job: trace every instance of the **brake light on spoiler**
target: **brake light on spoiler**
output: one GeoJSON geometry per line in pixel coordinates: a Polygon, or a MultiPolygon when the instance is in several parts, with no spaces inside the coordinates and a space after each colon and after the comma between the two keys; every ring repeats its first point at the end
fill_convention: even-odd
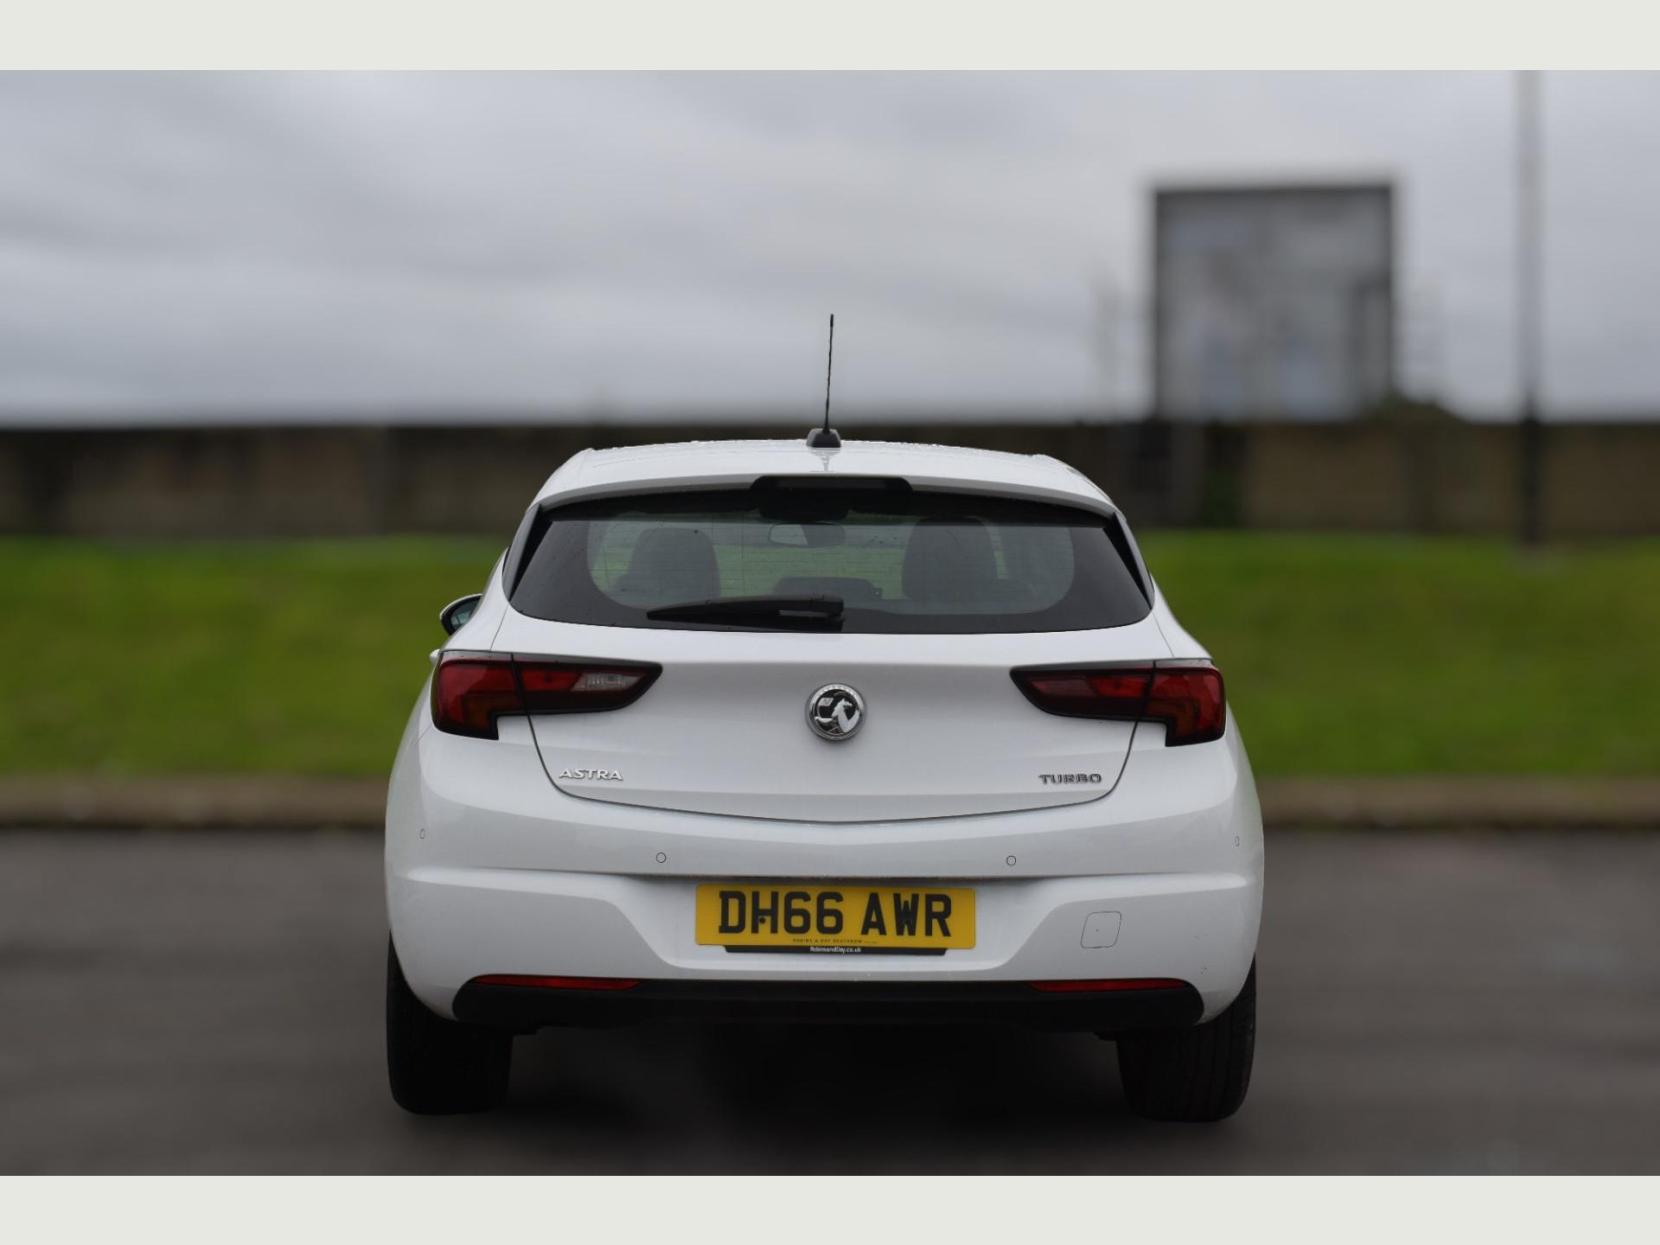
{"type": "Polygon", "coordinates": [[[1209,742],[1223,737],[1226,713],[1223,674],[1212,665],[1193,662],[1173,662],[1131,666],[1055,669],[1027,668],[1010,671],[1016,684],[1031,703],[1043,711],[1057,715],[1107,719],[1158,722],[1166,727],[1166,745],[1173,746],[1209,742]]]}
{"type": "Polygon", "coordinates": [[[498,738],[496,720],[502,716],[604,711],[624,707],[640,697],[662,671],[656,664],[595,662],[499,653],[448,651],[441,653],[431,684],[431,706],[434,725],[448,733],[493,739],[498,738]]]}

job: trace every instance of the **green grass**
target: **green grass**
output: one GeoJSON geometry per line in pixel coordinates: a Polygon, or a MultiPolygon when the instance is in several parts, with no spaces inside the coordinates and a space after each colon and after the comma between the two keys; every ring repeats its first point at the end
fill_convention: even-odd
{"type": "MultiPolygon", "coordinates": [[[[1660,772],[1660,643],[1660,541],[1521,555],[1499,542],[1237,533],[1161,533],[1145,538],[1147,559],[1185,624],[1209,646],[1228,677],[1229,692],[1260,774],[1522,773],[1649,774],[1660,772]]],[[[330,775],[383,775],[440,631],[435,612],[446,600],[479,587],[500,549],[494,541],[384,539],[355,541],[186,544],[0,540],[0,575],[9,589],[0,677],[0,772],[136,774],[286,771],[330,775]]]]}
{"type": "Polygon", "coordinates": [[[9,589],[10,605],[0,626],[6,657],[0,668],[0,770],[16,773],[76,771],[125,774],[289,771],[341,775],[385,773],[427,667],[426,654],[443,641],[436,611],[454,597],[480,589],[501,548],[495,541],[391,540],[217,544],[122,544],[73,541],[0,541],[0,576],[9,589]]]}
{"type": "Polygon", "coordinates": [[[1660,773],[1660,732],[1653,721],[1660,693],[1660,542],[1647,541],[1525,554],[1502,542],[1328,535],[1166,533],[1144,540],[1144,553],[1179,618],[1203,641],[1225,673],[1230,697],[1259,773],[1285,775],[1439,773],[1629,775],[1660,773]]]}

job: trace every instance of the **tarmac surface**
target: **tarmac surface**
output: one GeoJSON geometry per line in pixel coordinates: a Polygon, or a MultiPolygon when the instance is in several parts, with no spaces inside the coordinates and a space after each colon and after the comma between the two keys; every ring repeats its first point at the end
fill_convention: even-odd
{"type": "Polygon", "coordinates": [[[64,831],[0,833],[0,1172],[554,1172],[671,1171],[1388,1172],[1660,1172],[1660,834],[1277,832],[1269,837],[1269,889],[1261,947],[1259,1032],[1253,1086],[1240,1114],[1217,1126],[1142,1123],[1124,1110],[1111,1045],[1091,1037],[989,1029],[659,1027],[546,1033],[517,1041],[512,1101],[494,1115],[418,1119],[396,1109],[385,1090],[381,1019],[385,935],[377,836],[350,832],[185,833],[64,831]]]}

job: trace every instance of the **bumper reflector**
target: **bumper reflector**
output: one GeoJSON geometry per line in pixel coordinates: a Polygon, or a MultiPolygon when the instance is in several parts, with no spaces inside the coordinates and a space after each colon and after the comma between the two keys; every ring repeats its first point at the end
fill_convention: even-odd
{"type": "Polygon", "coordinates": [[[1129,978],[1125,979],[1091,979],[1035,981],[1029,983],[1032,989],[1046,992],[1067,993],[1177,989],[1185,988],[1186,983],[1176,979],[1154,978],[1129,978]]]}
{"type": "Polygon", "coordinates": [[[493,974],[474,978],[470,984],[485,986],[503,986],[538,989],[565,990],[616,991],[632,989],[640,983],[636,979],[531,975],[493,974]]]}

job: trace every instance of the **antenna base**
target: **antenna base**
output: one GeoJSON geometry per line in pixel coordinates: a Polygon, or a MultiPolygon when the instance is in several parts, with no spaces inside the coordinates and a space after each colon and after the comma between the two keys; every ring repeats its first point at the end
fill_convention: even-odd
{"type": "Polygon", "coordinates": [[[806,444],[809,448],[822,449],[836,449],[841,447],[842,442],[838,432],[833,428],[826,426],[812,428],[807,435],[806,444]]]}

